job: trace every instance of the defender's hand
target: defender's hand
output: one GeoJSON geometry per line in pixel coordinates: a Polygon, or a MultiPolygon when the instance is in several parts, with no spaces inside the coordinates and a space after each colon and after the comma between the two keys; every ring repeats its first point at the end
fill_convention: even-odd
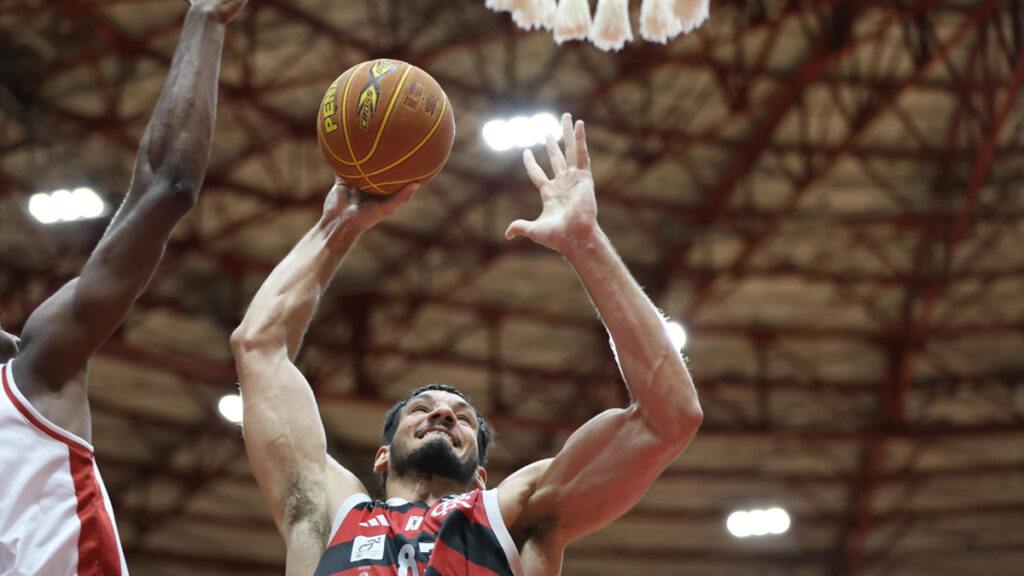
{"type": "Polygon", "coordinates": [[[232,20],[246,4],[249,0],[188,0],[192,7],[205,10],[216,15],[221,22],[226,23],[232,20]]]}
{"type": "Polygon", "coordinates": [[[376,196],[359,191],[348,186],[337,176],[334,186],[326,196],[322,218],[326,221],[336,221],[347,226],[353,226],[358,233],[364,232],[391,215],[402,205],[409,200],[421,184],[409,184],[393,195],[385,197],[376,196]]]}
{"type": "Polygon", "coordinates": [[[549,179],[538,164],[530,150],[524,151],[524,161],[529,177],[540,192],[543,204],[542,213],[534,221],[516,220],[508,228],[505,235],[508,240],[522,234],[539,244],[563,253],[575,239],[583,238],[595,226],[597,210],[594,189],[594,184],[586,142],[583,121],[577,120],[574,130],[571,116],[567,113],[562,116],[562,123],[565,152],[564,156],[551,135],[547,140],[547,149],[554,175],[549,179]]]}

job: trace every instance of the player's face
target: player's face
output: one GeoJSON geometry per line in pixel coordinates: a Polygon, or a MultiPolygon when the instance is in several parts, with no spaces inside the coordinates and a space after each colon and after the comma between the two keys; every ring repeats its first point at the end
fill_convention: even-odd
{"type": "Polygon", "coordinates": [[[399,426],[391,445],[391,459],[394,470],[399,475],[412,470],[425,474],[445,476],[469,484],[476,473],[479,460],[477,447],[478,421],[474,408],[459,396],[443,391],[427,391],[411,399],[404,408],[399,426]]]}

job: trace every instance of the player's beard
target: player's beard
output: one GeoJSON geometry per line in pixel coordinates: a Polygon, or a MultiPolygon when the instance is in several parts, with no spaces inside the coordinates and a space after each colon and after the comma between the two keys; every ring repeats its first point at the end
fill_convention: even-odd
{"type": "Polygon", "coordinates": [[[461,461],[456,454],[452,445],[443,438],[433,437],[419,447],[409,452],[405,452],[401,443],[393,443],[391,451],[392,465],[397,476],[405,476],[411,472],[429,477],[438,476],[454,480],[465,486],[470,486],[478,468],[478,457],[474,455],[467,461],[461,461]]]}

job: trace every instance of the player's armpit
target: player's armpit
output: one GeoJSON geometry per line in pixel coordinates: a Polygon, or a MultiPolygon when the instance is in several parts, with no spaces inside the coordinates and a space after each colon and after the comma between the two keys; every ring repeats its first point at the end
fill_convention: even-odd
{"type": "Polygon", "coordinates": [[[317,520],[312,519],[292,524],[287,532],[283,534],[286,545],[286,576],[309,576],[314,573],[325,550],[329,537],[330,521],[324,522],[317,520]]]}

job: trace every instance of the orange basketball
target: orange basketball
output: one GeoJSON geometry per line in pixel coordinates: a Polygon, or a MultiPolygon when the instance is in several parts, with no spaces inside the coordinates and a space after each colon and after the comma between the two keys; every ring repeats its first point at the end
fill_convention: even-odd
{"type": "Polygon", "coordinates": [[[372,194],[391,195],[409,183],[428,181],[439,172],[448,159],[454,140],[455,126],[451,104],[439,84],[428,74],[419,68],[398,60],[381,59],[361,63],[344,72],[329,87],[320,106],[317,123],[319,144],[328,162],[337,174],[351,186],[372,194]]]}

